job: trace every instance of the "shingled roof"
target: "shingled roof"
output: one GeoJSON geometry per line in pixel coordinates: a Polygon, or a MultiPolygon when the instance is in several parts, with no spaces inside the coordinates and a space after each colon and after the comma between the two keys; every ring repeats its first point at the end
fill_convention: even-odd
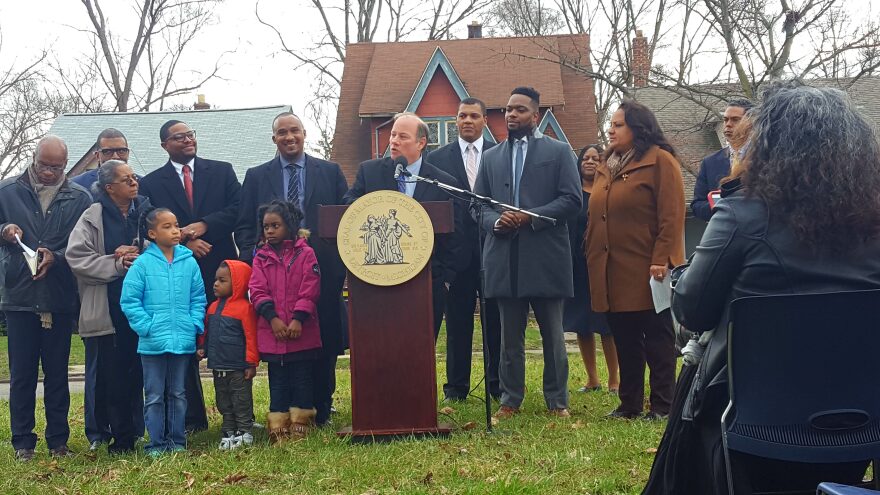
{"type": "Polygon", "coordinates": [[[289,104],[254,108],[197,110],[190,111],[111,113],[84,113],[64,114],[56,118],[49,132],[59,136],[67,143],[71,162],[76,161],[70,175],[78,174],[90,157],[98,134],[107,127],[116,128],[126,135],[131,150],[130,163],[136,173],[145,174],[164,165],[168,159],[167,153],[160,145],[158,132],[161,126],[168,120],[181,120],[197,131],[199,156],[231,163],[241,181],[247,169],[269,160],[275,156],[276,148],[271,139],[271,122],[278,113],[291,111],[289,104]]]}
{"type": "Polygon", "coordinates": [[[405,109],[412,99],[427,66],[437,50],[441,50],[468,94],[484,101],[491,110],[505,107],[512,88],[519,86],[533,86],[541,93],[541,106],[552,108],[560,124],[566,131],[573,144],[580,146],[596,139],[592,80],[559,63],[561,59],[589,68],[589,35],[581,34],[538,37],[507,37],[415,42],[347,44],[346,61],[343,73],[336,125],[333,158],[347,169],[370,157],[370,135],[368,118],[390,116],[405,109]]]}
{"type": "MultiPolygon", "coordinates": [[[[741,97],[736,85],[728,84],[700,86],[700,94],[690,94],[686,97],[677,92],[676,88],[654,87],[636,88],[633,93],[636,99],[654,111],[665,134],[675,148],[682,162],[686,199],[688,203],[691,201],[695,179],[702,158],[720,149],[723,145],[721,123],[718,117],[723,111],[728,100],[741,97]],[[703,103],[716,109],[717,113],[709,111],[706,107],[690,99],[696,96],[703,103]]],[[[830,79],[816,79],[805,81],[810,85],[820,87],[836,87],[847,92],[858,108],[876,128],[880,130],[880,77],[862,77],[857,80],[847,79],[836,80],[830,79]]]]}

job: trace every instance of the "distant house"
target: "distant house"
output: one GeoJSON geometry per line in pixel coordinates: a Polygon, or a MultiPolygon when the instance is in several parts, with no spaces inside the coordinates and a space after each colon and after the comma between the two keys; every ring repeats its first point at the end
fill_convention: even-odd
{"type": "Polygon", "coordinates": [[[50,133],[60,136],[68,145],[70,164],[67,175],[74,176],[97,166],[94,156],[96,138],[101,131],[108,127],[116,128],[126,135],[131,151],[129,162],[136,173],[144,175],[164,165],[169,158],[160,144],[159,129],[168,120],[180,120],[191,126],[197,133],[199,155],[207,158],[230,162],[242,181],[246,170],[271,159],[275,156],[276,148],[271,139],[271,122],[279,113],[292,111],[288,104],[267,107],[235,109],[214,109],[166,112],[151,112],[64,114],[57,118],[50,129],[50,133]]]}
{"type": "MultiPolygon", "coordinates": [[[[735,84],[705,85],[698,96],[704,104],[713,107],[717,112],[709,111],[705,106],[675,92],[673,88],[657,87],[641,87],[634,90],[635,98],[653,110],[665,134],[675,148],[682,161],[686,200],[689,204],[692,199],[694,183],[702,158],[726,146],[723,137],[723,124],[719,118],[729,100],[742,97],[735,84]]],[[[850,79],[833,80],[829,79],[814,79],[805,82],[810,85],[822,87],[837,87],[847,92],[858,107],[876,128],[880,130],[880,77],[862,77],[854,82],[850,79]]],[[[691,252],[699,240],[705,227],[705,222],[695,219],[689,211],[686,229],[687,250],[691,252]]]]}
{"type": "Polygon", "coordinates": [[[534,86],[541,94],[541,113],[540,130],[567,143],[575,150],[597,140],[597,129],[592,80],[559,63],[565,60],[585,66],[589,66],[589,37],[585,35],[570,35],[529,38],[481,38],[479,25],[470,25],[469,39],[441,41],[351,44],[347,46],[336,124],[332,159],[339,163],[350,181],[354,178],[359,162],[386,154],[391,126],[390,119],[395,113],[409,110],[419,114],[428,124],[430,131],[428,150],[433,150],[455,140],[457,136],[455,121],[459,100],[473,96],[484,101],[489,109],[489,125],[483,137],[496,142],[507,138],[503,109],[514,86],[534,86]]]}

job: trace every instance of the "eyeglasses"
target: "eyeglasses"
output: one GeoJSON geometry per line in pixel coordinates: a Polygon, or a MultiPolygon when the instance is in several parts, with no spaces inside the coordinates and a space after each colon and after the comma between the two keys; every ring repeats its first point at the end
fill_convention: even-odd
{"type": "Polygon", "coordinates": [[[122,147],[118,148],[103,148],[98,150],[101,155],[106,158],[110,158],[115,154],[118,156],[126,156],[130,153],[130,149],[126,147],[122,147]]]}
{"type": "Polygon", "coordinates": [[[174,141],[180,143],[184,142],[188,139],[194,141],[196,137],[196,130],[191,130],[183,133],[177,133],[169,136],[165,141],[174,141]]]}
{"type": "Polygon", "coordinates": [[[134,185],[138,183],[138,178],[135,176],[127,176],[118,181],[111,182],[108,184],[125,184],[130,186],[134,185]]]}
{"type": "Polygon", "coordinates": [[[38,171],[50,171],[56,174],[64,173],[63,172],[66,167],[66,163],[62,165],[58,166],[54,165],[49,165],[45,164],[40,161],[35,159],[34,162],[38,171]]]}

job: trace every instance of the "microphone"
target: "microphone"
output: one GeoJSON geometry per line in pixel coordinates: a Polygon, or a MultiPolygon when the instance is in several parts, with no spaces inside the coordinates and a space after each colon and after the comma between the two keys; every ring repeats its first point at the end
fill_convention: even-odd
{"type": "Polygon", "coordinates": [[[394,174],[394,179],[397,180],[402,175],[405,177],[409,177],[413,174],[406,170],[408,163],[405,157],[400,156],[394,160],[396,166],[394,174]]]}

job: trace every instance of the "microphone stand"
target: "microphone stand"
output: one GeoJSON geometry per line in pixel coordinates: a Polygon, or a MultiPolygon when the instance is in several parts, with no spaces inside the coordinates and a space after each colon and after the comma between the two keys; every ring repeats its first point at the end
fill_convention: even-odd
{"type": "Polygon", "coordinates": [[[480,262],[479,283],[479,297],[480,319],[483,355],[485,416],[487,433],[493,433],[491,406],[491,396],[489,374],[489,356],[490,350],[488,344],[486,326],[485,269],[483,265],[483,205],[524,213],[532,217],[549,222],[555,226],[557,222],[555,219],[538,214],[510,205],[500,202],[489,197],[479,195],[471,191],[459,188],[440,182],[436,179],[431,179],[412,174],[404,170],[400,173],[408,178],[434,185],[454,197],[453,193],[460,194],[470,198],[471,202],[469,208],[475,210],[478,230],[478,254],[480,262]]]}
{"type": "Polygon", "coordinates": [[[436,179],[426,178],[404,171],[400,174],[419,182],[423,182],[435,185],[442,190],[462,194],[470,198],[473,202],[484,204],[493,208],[519,212],[529,215],[533,218],[548,222],[555,227],[557,220],[553,218],[538,214],[515,206],[500,202],[490,197],[482,196],[467,190],[462,189],[440,182],[436,179]]]}

